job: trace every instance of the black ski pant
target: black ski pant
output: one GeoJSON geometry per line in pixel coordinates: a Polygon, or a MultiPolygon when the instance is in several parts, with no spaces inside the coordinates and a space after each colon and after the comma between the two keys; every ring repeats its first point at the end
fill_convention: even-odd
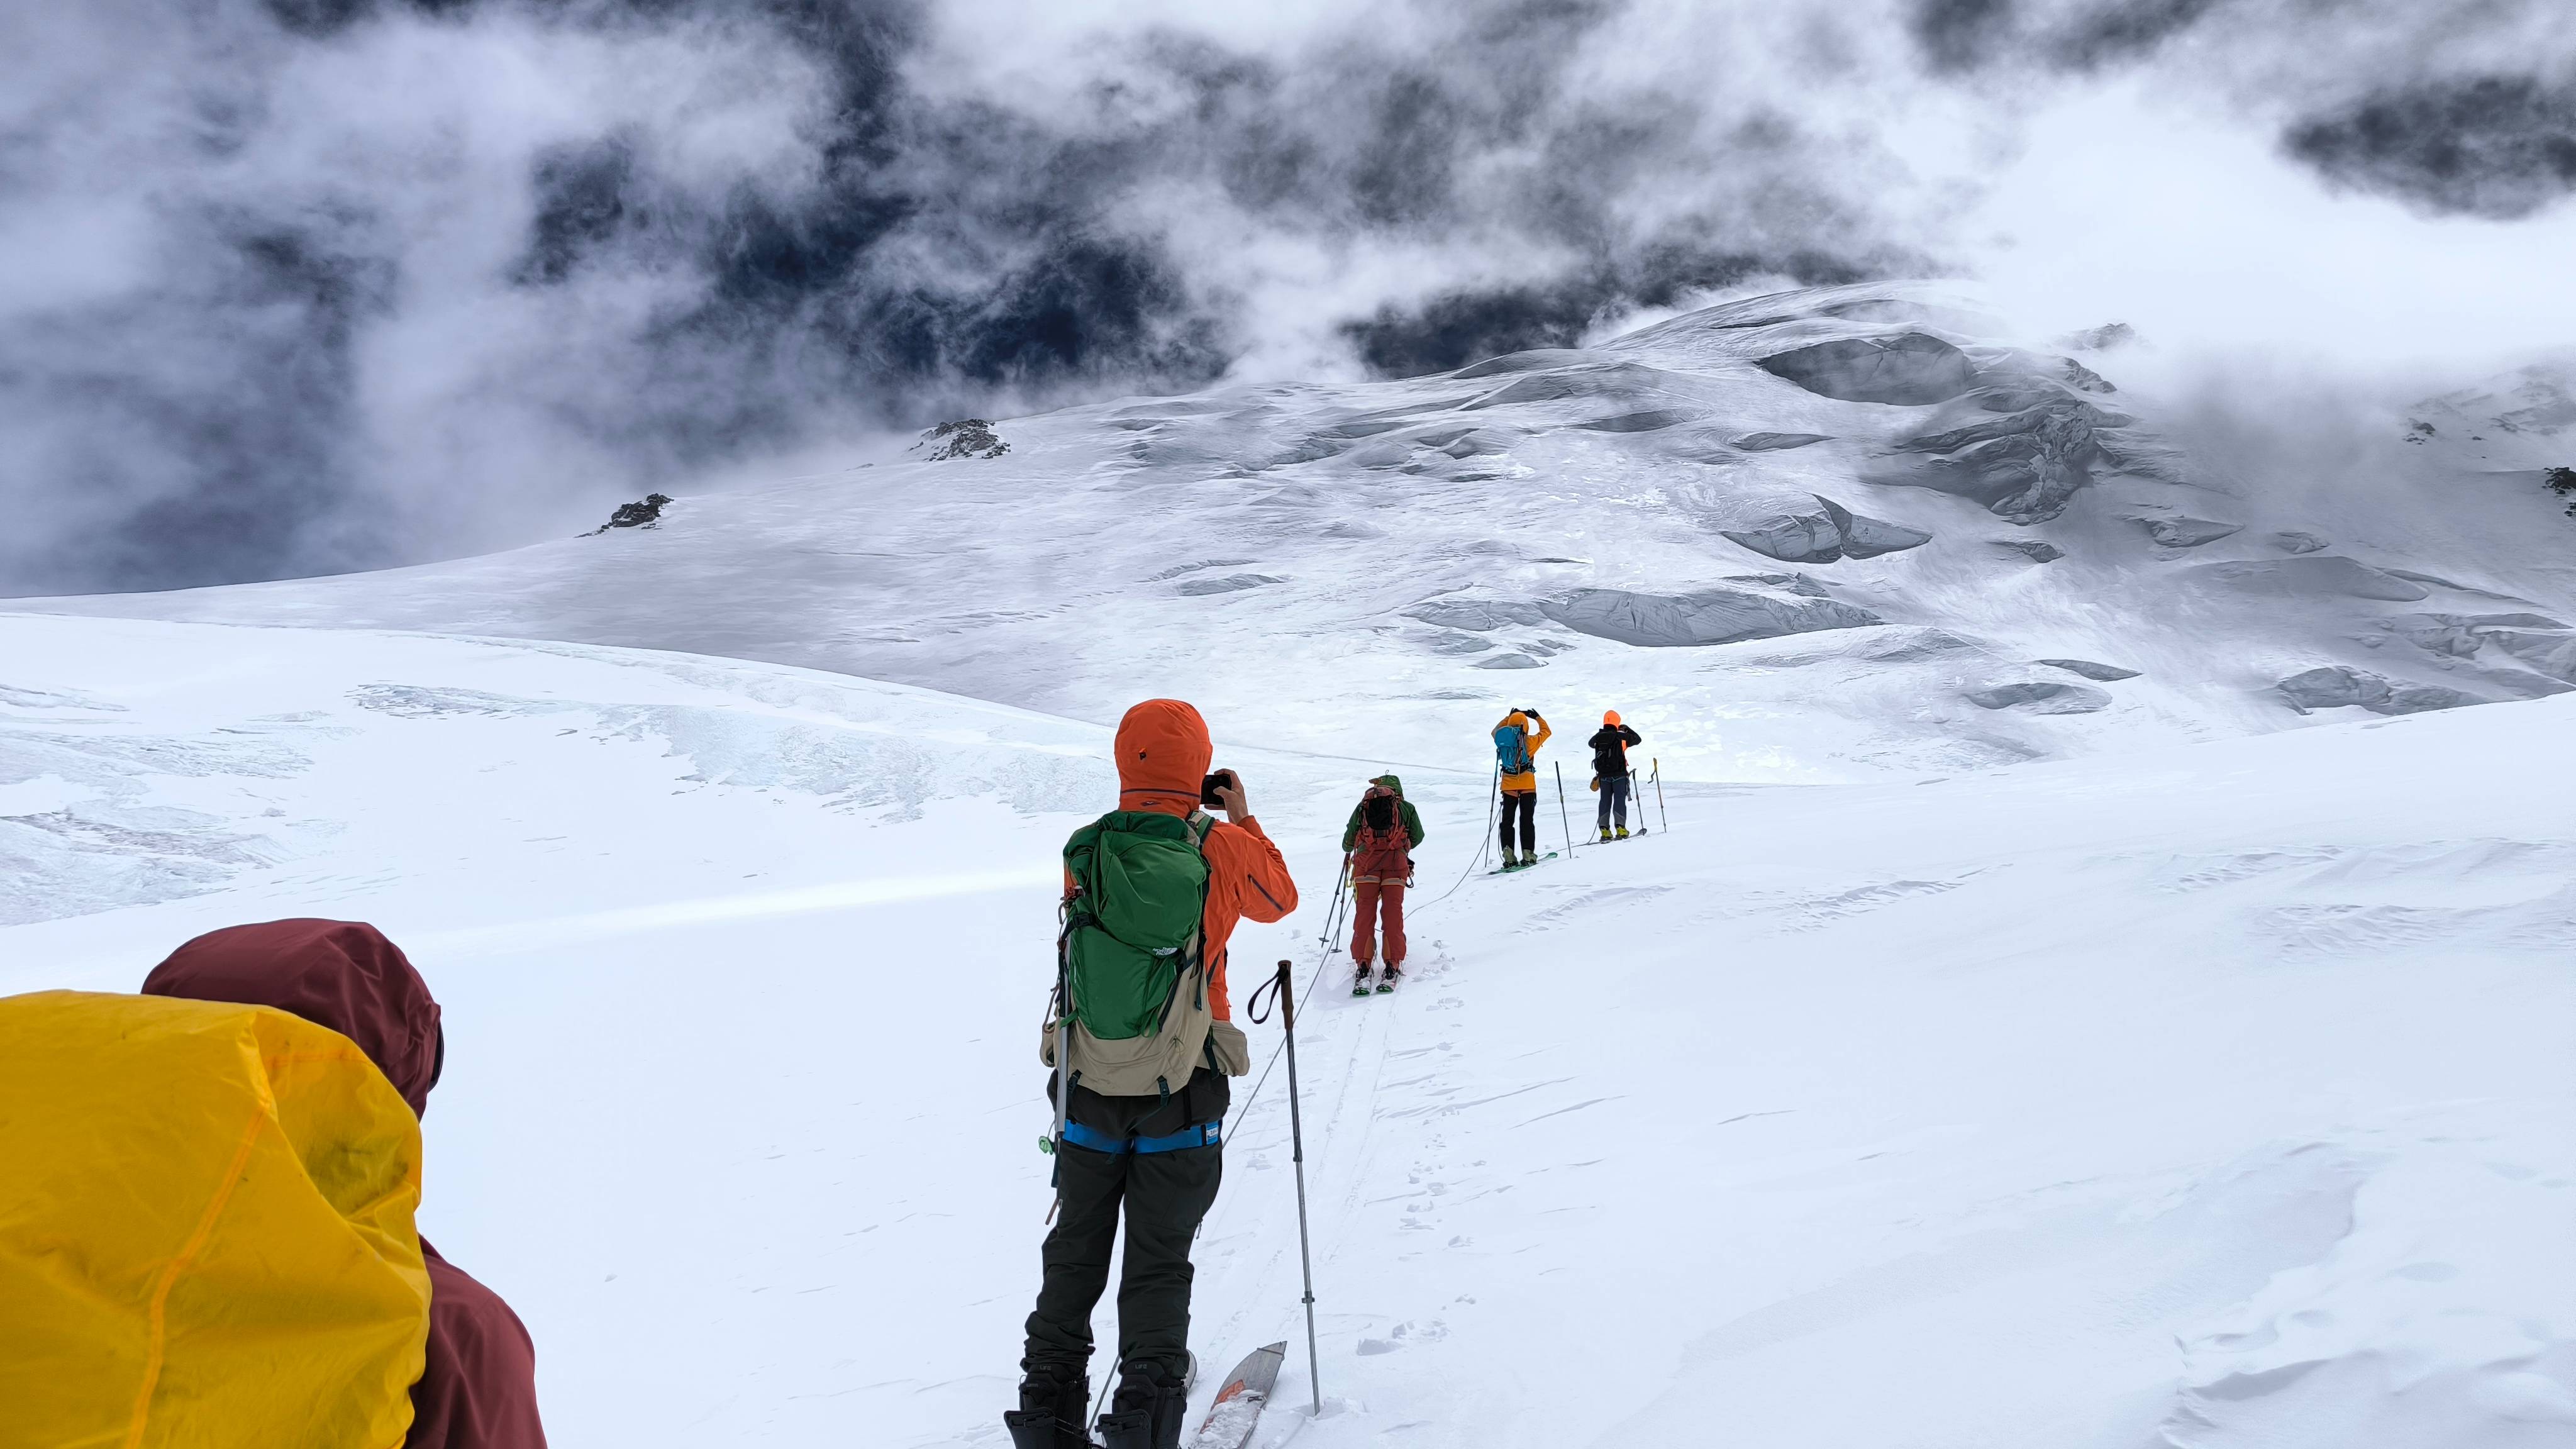
{"type": "Polygon", "coordinates": [[[1623,774],[1614,776],[1602,776],[1599,780],[1598,829],[1610,829],[1614,820],[1619,828],[1626,829],[1627,809],[1631,787],[1631,776],[1623,774]]]}
{"type": "Polygon", "coordinates": [[[1514,849],[1516,811],[1518,819],[1518,849],[1525,853],[1535,853],[1537,834],[1535,819],[1537,796],[1535,791],[1523,792],[1504,792],[1501,797],[1499,840],[1502,849],[1508,853],[1514,849]]]}
{"type": "MultiPolygon", "coordinates": [[[[1123,1209],[1126,1230],[1124,1263],[1118,1298],[1120,1366],[1150,1363],[1175,1382],[1186,1370],[1193,1268],[1189,1253],[1197,1228],[1216,1198],[1222,1174],[1221,1144],[1156,1152],[1108,1152],[1067,1144],[1057,1154],[1060,1212],[1042,1247],[1043,1279],[1034,1310],[1027,1320],[1023,1370],[1032,1376],[1082,1374],[1093,1352],[1092,1311],[1105,1290],[1123,1209]]],[[[1201,1067],[1184,1090],[1169,1097],[1105,1097],[1076,1086],[1070,1108],[1074,1120],[1119,1141],[1167,1136],[1225,1115],[1229,1090],[1224,1076],[1201,1067]]]]}

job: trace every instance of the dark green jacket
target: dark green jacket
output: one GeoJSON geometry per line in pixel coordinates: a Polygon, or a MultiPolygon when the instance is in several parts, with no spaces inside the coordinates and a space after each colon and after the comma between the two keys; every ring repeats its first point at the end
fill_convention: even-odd
{"type": "MultiPolygon", "coordinates": [[[[1400,778],[1390,774],[1375,778],[1371,783],[1384,786],[1395,794],[1399,801],[1399,818],[1412,846],[1418,847],[1425,839],[1426,833],[1415,807],[1404,798],[1400,778]]],[[[1362,821],[1363,806],[1355,804],[1342,840],[1342,848],[1346,854],[1355,849],[1362,821]]]]}

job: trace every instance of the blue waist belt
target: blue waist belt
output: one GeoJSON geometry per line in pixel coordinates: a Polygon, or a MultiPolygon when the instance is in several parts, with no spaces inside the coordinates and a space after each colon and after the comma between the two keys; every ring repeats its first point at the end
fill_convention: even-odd
{"type": "Polygon", "coordinates": [[[1112,1154],[1138,1153],[1146,1154],[1220,1145],[1221,1122],[1212,1121],[1196,1125],[1170,1135],[1146,1138],[1114,1138],[1078,1122],[1068,1121],[1064,1130],[1064,1141],[1070,1145],[1112,1154]]]}

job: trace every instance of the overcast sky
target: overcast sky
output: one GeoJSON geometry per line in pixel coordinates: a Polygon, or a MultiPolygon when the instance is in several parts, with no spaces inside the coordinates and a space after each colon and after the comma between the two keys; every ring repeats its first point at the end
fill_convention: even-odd
{"type": "Polygon", "coordinates": [[[739,0],[85,0],[0,15],[0,593],[158,587],[385,565],[558,535],[622,499],[888,429],[1222,379],[1406,374],[1580,337],[1736,290],[1883,276],[1963,277],[2038,337],[2119,318],[2141,328],[2169,369],[2263,357],[2314,382],[2440,387],[2576,344],[2576,58],[2564,0],[1545,0],[1514,4],[739,0]]]}

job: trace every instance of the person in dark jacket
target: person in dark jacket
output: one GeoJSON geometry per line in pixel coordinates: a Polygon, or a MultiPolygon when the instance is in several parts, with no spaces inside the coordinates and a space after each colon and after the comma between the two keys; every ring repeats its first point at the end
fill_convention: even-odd
{"type": "Polygon", "coordinates": [[[1588,740],[1594,757],[1595,787],[1599,794],[1597,822],[1601,840],[1625,839],[1630,835],[1626,822],[1631,789],[1631,776],[1626,750],[1642,743],[1641,735],[1623,723],[1616,710],[1604,712],[1603,727],[1588,740]]]}
{"type": "MultiPolygon", "coordinates": [[[[364,1052],[418,1115],[442,1072],[445,1044],[438,1003],[400,949],[369,924],[316,919],[293,919],[221,929],[184,943],[148,975],[140,990],[151,995],[276,1008],[346,1036],[364,1052]]],[[[497,1294],[446,1261],[424,1237],[420,1244],[431,1287],[425,1366],[411,1393],[414,1415],[404,1449],[546,1449],[536,1396],[533,1342],[519,1318],[497,1294]]]]}
{"type": "Polygon", "coordinates": [[[1373,962],[1383,962],[1380,990],[1392,989],[1407,953],[1403,922],[1403,901],[1412,876],[1411,851],[1422,843],[1426,834],[1416,809],[1403,796],[1400,778],[1389,773],[1375,778],[1353,811],[1341,842],[1353,893],[1353,933],[1350,948],[1355,967],[1355,992],[1368,990],[1373,962]]]}

